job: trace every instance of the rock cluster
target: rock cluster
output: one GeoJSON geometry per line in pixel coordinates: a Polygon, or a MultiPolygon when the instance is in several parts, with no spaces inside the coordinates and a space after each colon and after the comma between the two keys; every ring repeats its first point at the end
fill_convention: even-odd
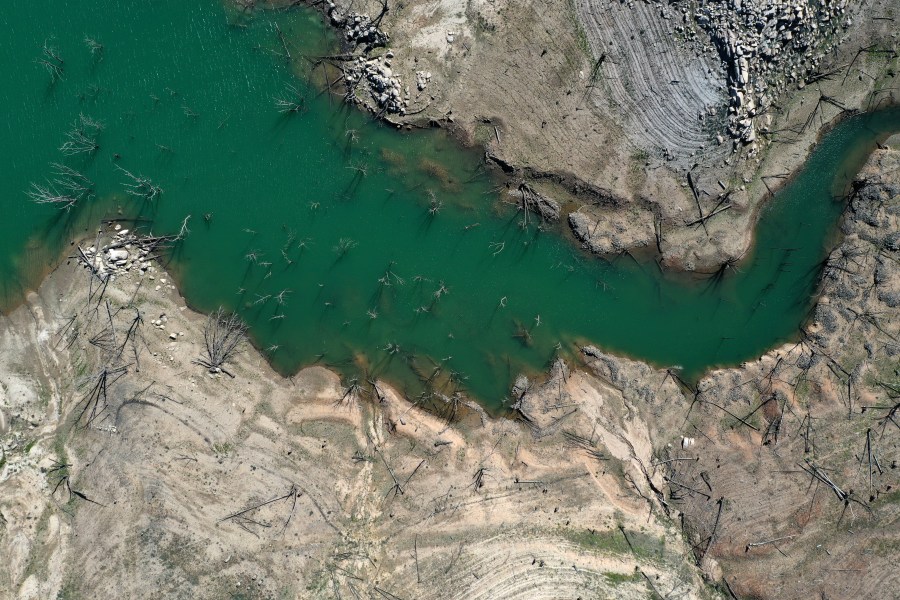
{"type": "MultiPolygon", "coordinates": [[[[105,231],[100,229],[93,245],[86,248],[78,247],[74,257],[81,266],[90,271],[102,282],[107,282],[119,277],[130,277],[145,278],[151,282],[155,282],[157,269],[153,261],[161,253],[182,239],[183,235],[171,236],[162,236],[144,235],[123,228],[117,223],[105,231]]],[[[167,292],[175,290],[175,286],[167,278],[161,277],[153,290],[167,292]]]]}
{"type": "Polygon", "coordinates": [[[426,88],[432,77],[431,71],[416,71],[416,85],[418,90],[422,91],[426,88]]]}
{"type": "Polygon", "coordinates": [[[736,143],[751,144],[757,140],[757,126],[753,119],[765,112],[787,85],[796,84],[802,87],[806,80],[818,74],[821,60],[840,40],[842,32],[851,25],[846,0],[824,0],[812,3],[805,0],[701,0],[692,15],[686,5],[681,8],[682,18],[689,26],[675,29],[690,37],[695,34],[691,31],[690,20],[707,33],[725,66],[730,103],[729,109],[728,134],[736,143]]]}
{"type": "Polygon", "coordinates": [[[143,246],[138,236],[117,224],[113,238],[106,244],[97,244],[79,251],[83,253],[83,263],[86,267],[90,265],[96,274],[102,277],[130,272],[133,267],[143,272],[153,268],[150,255],[151,249],[143,246]]]}
{"type": "Polygon", "coordinates": [[[328,15],[333,25],[343,30],[346,41],[354,45],[365,45],[371,48],[386,46],[389,41],[389,36],[385,33],[374,23],[369,15],[353,12],[343,15],[336,9],[334,3],[329,2],[328,15]]]}
{"type": "Polygon", "coordinates": [[[401,78],[392,72],[390,58],[394,55],[388,51],[386,55],[370,59],[360,56],[353,62],[346,65],[344,71],[345,80],[351,89],[356,89],[362,83],[372,101],[379,111],[394,114],[404,114],[408,103],[401,86],[401,78]]]}
{"type": "Polygon", "coordinates": [[[380,18],[372,19],[369,15],[355,12],[341,13],[332,1],[328,1],[325,11],[333,26],[342,31],[352,58],[343,62],[342,69],[348,90],[347,99],[367,106],[379,114],[404,114],[408,105],[408,89],[404,94],[401,78],[393,73],[390,62],[394,55],[390,50],[378,57],[369,57],[373,49],[386,47],[390,40],[389,36],[379,28],[380,18]]]}

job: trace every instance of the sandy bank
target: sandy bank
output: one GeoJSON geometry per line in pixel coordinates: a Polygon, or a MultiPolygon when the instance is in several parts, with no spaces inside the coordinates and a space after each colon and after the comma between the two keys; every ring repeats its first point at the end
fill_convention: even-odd
{"type": "Polygon", "coordinates": [[[89,272],[73,263],[62,265],[0,325],[4,464],[0,473],[0,543],[9,559],[0,569],[0,591],[11,597],[165,597],[218,598],[239,593],[255,597],[327,597],[386,592],[402,598],[514,598],[565,595],[645,598],[651,585],[680,590],[689,598],[708,597],[680,534],[653,498],[652,486],[664,485],[658,475],[643,475],[653,459],[647,431],[640,422],[629,422],[620,391],[584,373],[569,374],[563,365],[550,383],[529,393],[533,417],[531,425],[505,419],[457,418],[421,411],[379,381],[349,392],[332,372],[313,366],[288,379],[278,376],[249,344],[227,367],[236,377],[213,373],[191,362],[201,355],[205,317],[189,310],[163,270],[116,275],[102,295],[89,298],[89,272]]]}

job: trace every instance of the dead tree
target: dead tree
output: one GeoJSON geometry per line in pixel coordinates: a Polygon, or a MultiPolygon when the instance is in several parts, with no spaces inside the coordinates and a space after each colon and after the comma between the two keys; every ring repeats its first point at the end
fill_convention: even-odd
{"type": "Polygon", "coordinates": [[[51,497],[55,496],[56,492],[62,487],[68,494],[68,501],[74,497],[96,505],[102,507],[107,506],[90,498],[82,492],[72,488],[71,483],[71,476],[69,470],[72,465],[67,463],[59,463],[54,461],[54,465],[47,471],[48,480],[52,475],[58,478],[54,487],[50,493],[51,497]]]}
{"type": "Polygon", "coordinates": [[[90,284],[88,296],[88,302],[92,301],[94,297],[99,291],[98,303],[102,298],[108,284],[111,272],[101,272],[94,260],[79,246],[78,251],[74,258],[91,273],[90,284]],[[95,288],[95,281],[98,286],[95,288]]]}
{"type": "Polygon", "coordinates": [[[179,233],[172,237],[172,241],[175,242],[183,240],[190,232],[188,225],[191,215],[187,215],[183,221],[179,229],[179,233]]]}
{"type": "Polygon", "coordinates": [[[593,433],[591,438],[586,438],[570,431],[563,431],[562,434],[568,444],[584,451],[590,456],[597,460],[604,461],[609,459],[598,449],[593,433]]]}
{"type": "Polygon", "coordinates": [[[460,408],[463,401],[462,395],[459,391],[455,391],[451,396],[440,394],[436,394],[437,398],[443,401],[437,408],[440,416],[445,422],[445,426],[442,432],[449,428],[452,424],[458,420],[460,408]]]}
{"type": "Polygon", "coordinates": [[[80,334],[80,328],[77,322],[77,314],[67,318],[64,325],[59,330],[56,335],[57,340],[54,345],[54,348],[58,347],[62,341],[66,341],[66,345],[64,349],[68,349],[77,339],[80,334]]]}
{"type": "Polygon", "coordinates": [[[837,498],[844,506],[839,523],[848,507],[853,503],[858,504],[871,513],[871,508],[865,503],[855,498],[853,494],[853,490],[846,491],[833,481],[826,472],[826,470],[805,458],[805,464],[797,463],[801,469],[811,476],[813,482],[817,480],[831,488],[837,498]]]}
{"type": "Polygon", "coordinates": [[[390,9],[388,4],[388,0],[381,0],[382,5],[379,13],[377,17],[372,20],[372,25],[379,28],[380,23],[384,17],[389,11],[390,9]]]}
{"type": "Polygon", "coordinates": [[[118,362],[114,355],[117,345],[117,338],[110,303],[107,299],[105,305],[107,318],[105,326],[97,332],[89,341],[93,345],[102,351],[104,361],[108,363],[113,363],[118,362]]]}
{"type": "Polygon", "coordinates": [[[79,403],[81,407],[75,421],[76,425],[84,421],[84,426],[89,427],[104,411],[108,403],[108,392],[110,387],[127,372],[126,366],[113,368],[104,365],[92,378],[93,382],[88,391],[79,403]]]}
{"type": "Polygon", "coordinates": [[[874,408],[887,411],[879,420],[879,424],[881,429],[880,436],[884,437],[885,430],[888,424],[892,424],[900,430],[900,423],[896,419],[898,411],[900,411],[900,401],[891,406],[875,407],[874,408]]]}
{"type": "Polygon", "coordinates": [[[59,191],[51,185],[32,183],[30,188],[26,193],[33,203],[40,204],[46,204],[53,205],[62,210],[68,210],[75,206],[78,201],[78,197],[59,191]]]}
{"type": "Polygon", "coordinates": [[[289,62],[292,58],[292,56],[284,34],[277,22],[275,24],[275,29],[278,36],[281,44],[284,51],[284,56],[289,62]]]}
{"type": "Polygon", "coordinates": [[[113,165],[119,170],[127,176],[132,182],[125,184],[125,190],[128,194],[148,201],[152,201],[158,198],[163,192],[162,188],[155,184],[148,178],[136,175],[117,165],[113,165]]]}
{"type": "Polygon", "coordinates": [[[540,216],[542,222],[549,221],[558,221],[560,214],[560,207],[555,201],[540,194],[526,182],[522,180],[517,187],[521,198],[517,204],[517,209],[524,212],[523,219],[523,228],[526,228],[528,223],[528,211],[533,212],[540,216]]]}
{"type": "Polygon", "coordinates": [[[193,362],[202,366],[214,373],[222,372],[232,377],[235,377],[223,367],[224,363],[230,359],[246,336],[247,326],[237,314],[227,312],[221,307],[209,315],[204,331],[205,354],[193,362]]]}
{"type": "Polygon", "coordinates": [[[440,212],[443,207],[443,202],[435,197],[433,192],[429,191],[430,197],[430,202],[428,212],[430,217],[434,217],[440,212]]]}
{"type": "Polygon", "coordinates": [[[51,85],[63,78],[64,70],[64,62],[54,47],[50,45],[49,40],[45,40],[42,50],[42,56],[37,59],[37,63],[43,67],[49,73],[51,80],[51,85]]]}
{"type": "Polygon", "coordinates": [[[95,39],[88,36],[85,36],[83,41],[89,50],[92,56],[97,60],[102,60],[104,48],[103,44],[99,42],[95,39]]]}
{"type": "Polygon", "coordinates": [[[404,495],[406,492],[406,488],[413,477],[427,461],[425,459],[421,459],[417,465],[405,480],[401,483],[394,471],[385,458],[382,452],[378,452],[393,482],[393,484],[385,495],[385,499],[390,496],[404,495]]]}
{"type": "Polygon", "coordinates": [[[349,382],[348,386],[339,400],[334,403],[337,405],[344,405],[350,407],[354,406],[357,403],[364,391],[357,378],[353,378],[349,382]]]}
{"type": "Polygon", "coordinates": [[[275,105],[282,114],[297,114],[305,111],[306,107],[305,98],[294,86],[288,86],[285,95],[275,98],[275,105]]]}
{"type": "Polygon", "coordinates": [[[51,165],[54,177],[52,181],[62,189],[70,193],[79,197],[79,199],[92,196],[94,185],[92,181],[83,174],[65,165],[53,162],[51,165]]]}
{"type": "Polygon", "coordinates": [[[339,240],[337,245],[333,249],[337,254],[339,260],[346,256],[347,253],[353,248],[357,246],[357,242],[349,238],[343,238],[342,236],[339,240]]]}
{"type": "Polygon", "coordinates": [[[64,165],[57,163],[52,163],[55,177],[50,181],[44,184],[32,183],[26,194],[32,201],[38,204],[48,204],[53,205],[62,210],[69,210],[82,200],[93,196],[93,183],[82,174],[64,165]]]}
{"type": "Polygon", "coordinates": [[[259,503],[231,514],[219,520],[218,522],[231,521],[246,531],[258,537],[258,534],[249,527],[254,526],[266,528],[270,528],[272,524],[261,518],[256,512],[263,508],[284,501],[289,504],[290,507],[288,515],[279,530],[279,535],[283,535],[290,523],[296,510],[297,501],[302,493],[298,485],[292,484],[286,494],[259,503]]]}
{"type": "Polygon", "coordinates": [[[96,136],[103,128],[100,123],[84,115],[80,115],[78,120],[74,122],[70,130],[65,134],[66,140],[59,149],[65,156],[73,156],[79,154],[94,154],[100,147],[97,141],[96,136]]]}
{"type": "Polygon", "coordinates": [[[143,323],[143,319],[139,310],[135,307],[135,316],[131,322],[128,329],[126,330],[124,340],[120,343],[116,349],[116,361],[120,360],[124,354],[127,345],[130,343],[133,354],[135,360],[136,370],[140,370],[138,343],[138,338],[140,335],[140,327],[143,323]]]}
{"type": "MultiPolygon", "coordinates": [[[[866,440],[863,452],[857,459],[861,466],[865,460],[867,463],[867,472],[868,484],[870,492],[874,490],[874,484],[873,479],[876,469],[879,475],[883,475],[884,472],[879,462],[878,457],[873,447],[873,443],[871,437],[871,427],[866,432],[866,440]]],[[[875,496],[871,496],[869,500],[874,500],[875,496]]]]}

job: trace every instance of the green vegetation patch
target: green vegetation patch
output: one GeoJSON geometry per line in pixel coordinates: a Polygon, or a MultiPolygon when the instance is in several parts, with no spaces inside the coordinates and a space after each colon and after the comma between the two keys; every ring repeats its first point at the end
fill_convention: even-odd
{"type": "Polygon", "coordinates": [[[641,572],[635,571],[633,573],[627,574],[612,572],[604,572],[603,575],[607,582],[614,586],[616,586],[628,583],[636,583],[642,580],[641,572]]]}
{"type": "Polygon", "coordinates": [[[622,555],[632,555],[639,558],[650,560],[662,560],[665,555],[665,539],[642,532],[631,531],[621,528],[600,531],[596,530],[563,530],[562,534],[564,538],[577,545],[590,551],[622,555]]]}

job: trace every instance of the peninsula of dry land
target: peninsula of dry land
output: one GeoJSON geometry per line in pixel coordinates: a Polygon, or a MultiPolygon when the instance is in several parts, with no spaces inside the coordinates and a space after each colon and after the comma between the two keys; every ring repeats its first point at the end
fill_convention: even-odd
{"type": "MultiPolygon", "coordinates": [[[[717,0],[332,0],[314,3],[338,31],[346,53],[331,64],[344,73],[347,99],[369,108],[377,116],[399,124],[439,124],[456,130],[465,141],[485,147],[488,157],[511,175],[511,189],[522,183],[562,207],[562,216],[577,241],[598,254],[645,248],[659,253],[666,266],[690,270],[708,269],[742,256],[750,245],[759,205],[802,163],[821,131],[840,116],[897,102],[898,43],[897,6],[893,1],[717,0]]],[[[241,0],[247,11],[267,3],[241,0]]],[[[274,5],[295,4],[273,0],[274,5]]]]}

